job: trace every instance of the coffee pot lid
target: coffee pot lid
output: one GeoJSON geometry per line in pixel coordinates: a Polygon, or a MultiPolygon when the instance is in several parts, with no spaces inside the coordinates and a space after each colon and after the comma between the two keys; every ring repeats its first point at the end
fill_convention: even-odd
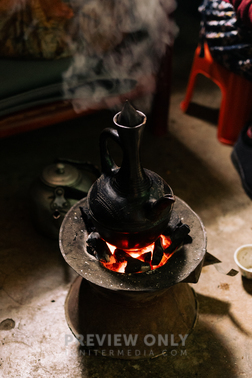
{"type": "Polygon", "coordinates": [[[130,104],[128,100],[126,100],[124,104],[121,112],[119,113],[117,121],[119,124],[128,127],[133,127],[142,124],[143,122],[144,117],[130,104]]]}
{"type": "Polygon", "coordinates": [[[79,172],[77,168],[69,164],[57,163],[58,164],[53,164],[46,167],[44,169],[41,176],[42,181],[46,184],[50,186],[70,186],[76,183],[76,182],[79,178],[79,172]]]}

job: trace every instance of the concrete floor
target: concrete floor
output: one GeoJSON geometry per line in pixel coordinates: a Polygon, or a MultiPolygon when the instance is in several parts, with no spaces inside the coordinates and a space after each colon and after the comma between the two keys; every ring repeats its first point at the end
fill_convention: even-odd
{"type": "MultiPolygon", "coordinates": [[[[56,156],[91,161],[99,165],[98,137],[104,126],[111,125],[112,113],[106,111],[95,115],[9,138],[0,141],[1,166],[0,259],[0,376],[29,378],[56,377],[72,378],[125,377],[228,377],[251,376],[252,327],[251,323],[252,309],[251,302],[252,282],[242,279],[241,274],[231,277],[218,273],[214,266],[204,267],[198,284],[192,285],[197,294],[199,305],[199,319],[193,332],[186,342],[186,353],[178,348],[176,354],[149,360],[122,360],[91,356],[79,356],[77,346],[73,341],[65,346],[65,335],[71,334],[65,320],[64,302],[71,283],[76,275],[66,263],[60,253],[57,241],[50,240],[37,233],[33,226],[29,209],[30,205],[29,190],[30,184],[46,165],[51,164],[56,156]]],[[[196,12],[186,9],[177,15],[177,22],[181,30],[175,45],[173,79],[170,113],[169,130],[165,137],[154,137],[147,128],[143,138],[142,153],[143,166],[161,175],[171,186],[176,195],[186,201],[201,218],[206,228],[208,239],[208,251],[223,261],[223,269],[236,268],[232,254],[239,245],[252,242],[252,203],[242,189],[239,177],[230,160],[231,146],[220,144],[216,137],[216,116],[220,98],[220,90],[206,80],[200,80],[195,93],[193,115],[183,114],[180,110],[179,105],[184,95],[193,55],[197,43],[198,21],[196,12]],[[205,121],[194,114],[200,105],[211,107],[211,119],[205,111],[205,121]]]]}

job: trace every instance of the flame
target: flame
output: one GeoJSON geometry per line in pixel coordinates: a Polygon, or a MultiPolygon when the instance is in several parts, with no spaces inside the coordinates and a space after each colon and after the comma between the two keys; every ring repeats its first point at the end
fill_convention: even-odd
{"type": "Polygon", "coordinates": [[[109,248],[112,255],[113,255],[115,250],[116,250],[117,247],[112,245],[107,242],[106,243],[109,248]]]}
{"type": "MultiPolygon", "coordinates": [[[[150,270],[153,270],[165,265],[168,260],[173,254],[175,251],[171,253],[165,251],[171,244],[171,240],[168,236],[160,235],[161,245],[164,251],[161,261],[158,265],[152,265],[153,254],[155,247],[155,242],[146,247],[138,249],[125,249],[124,252],[131,257],[142,262],[146,262],[146,254],[151,253],[149,264],[150,266],[150,270]]],[[[128,263],[127,260],[120,261],[118,262],[114,255],[117,247],[106,242],[109,249],[111,253],[110,261],[105,263],[103,261],[102,263],[106,268],[119,273],[125,273],[125,270],[128,263]]]]}
{"type": "Polygon", "coordinates": [[[145,261],[143,257],[144,254],[151,252],[151,256],[153,256],[153,252],[155,247],[155,243],[153,243],[149,245],[149,246],[137,249],[130,249],[126,251],[130,256],[144,262],[145,261]]]}
{"type": "Polygon", "coordinates": [[[112,254],[111,258],[110,256],[110,261],[111,262],[107,263],[102,262],[103,265],[107,268],[113,271],[115,271],[121,273],[125,273],[125,269],[127,265],[127,261],[118,262],[114,256],[114,253],[116,249],[116,247],[106,242],[112,254]]]}
{"type": "Polygon", "coordinates": [[[162,247],[165,249],[167,249],[171,244],[171,240],[170,238],[163,235],[160,235],[162,247]]]}

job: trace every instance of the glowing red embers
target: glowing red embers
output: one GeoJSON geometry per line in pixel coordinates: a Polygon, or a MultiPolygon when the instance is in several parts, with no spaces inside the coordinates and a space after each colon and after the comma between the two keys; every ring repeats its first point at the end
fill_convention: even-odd
{"type": "Polygon", "coordinates": [[[108,243],[106,243],[111,253],[108,261],[100,260],[104,267],[113,271],[121,273],[138,273],[156,269],[164,265],[174,252],[169,252],[168,247],[172,244],[171,239],[167,236],[161,235],[157,241],[144,248],[138,249],[123,250],[116,247],[108,243]]]}

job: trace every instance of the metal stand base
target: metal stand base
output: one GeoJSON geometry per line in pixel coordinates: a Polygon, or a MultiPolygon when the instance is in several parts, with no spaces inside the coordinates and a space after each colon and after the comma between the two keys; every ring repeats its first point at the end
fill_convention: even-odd
{"type": "Polygon", "coordinates": [[[129,293],[129,295],[123,295],[119,292],[114,293],[106,289],[102,289],[79,276],[72,285],[65,302],[65,309],[66,319],[69,327],[82,346],[90,351],[100,355],[123,359],[133,359],[157,357],[177,348],[179,344],[185,345],[185,340],[194,327],[197,317],[197,302],[193,291],[187,283],[181,283],[160,291],[143,293],[129,293]]]}

